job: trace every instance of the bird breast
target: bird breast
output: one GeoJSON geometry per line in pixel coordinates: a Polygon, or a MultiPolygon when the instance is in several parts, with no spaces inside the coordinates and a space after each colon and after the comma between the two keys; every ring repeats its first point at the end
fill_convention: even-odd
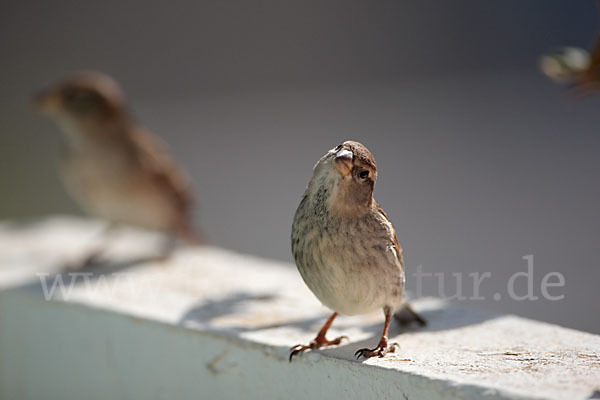
{"type": "Polygon", "coordinates": [[[156,184],[129,160],[126,155],[114,149],[88,148],[68,153],[63,160],[61,167],[61,177],[69,194],[77,201],[84,210],[95,216],[119,223],[123,223],[150,229],[163,230],[170,230],[175,219],[173,208],[168,199],[156,184]]]}
{"type": "Polygon", "coordinates": [[[324,197],[306,195],[302,201],[295,216],[292,231],[292,251],[300,273],[308,287],[324,305],[342,314],[351,315],[363,314],[387,306],[394,307],[399,301],[402,295],[404,280],[404,270],[394,249],[393,228],[383,216],[371,213],[354,218],[336,216],[327,212],[322,203],[324,197]]]}

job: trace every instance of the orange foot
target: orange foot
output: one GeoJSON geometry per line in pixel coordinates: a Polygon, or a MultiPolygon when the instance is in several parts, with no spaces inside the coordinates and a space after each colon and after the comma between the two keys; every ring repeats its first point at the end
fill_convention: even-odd
{"type": "Polygon", "coordinates": [[[377,356],[378,357],[383,357],[389,353],[394,353],[399,346],[398,343],[393,343],[388,345],[388,341],[387,338],[382,338],[379,343],[374,349],[362,348],[355,352],[356,359],[363,357],[368,358],[377,356]]]}
{"type": "Polygon", "coordinates": [[[291,362],[294,356],[303,352],[306,350],[312,350],[327,346],[336,345],[340,344],[343,339],[348,339],[348,336],[341,336],[333,340],[329,340],[322,336],[318,336],[307,345],[297,345],[290,348],[291,354],[290,352],[289,361],[291,362]]]}

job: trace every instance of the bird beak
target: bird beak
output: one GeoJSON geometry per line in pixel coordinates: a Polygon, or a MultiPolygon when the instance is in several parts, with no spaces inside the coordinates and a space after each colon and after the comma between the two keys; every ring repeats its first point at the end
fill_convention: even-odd
{"type": "Polygon", "coordinates": [[[45,88],[38,91],[33,95],[32,100],[32,105],[37,109],[42,112],[48,113],[52,113],[58,111],[60,104],[60,99],[59,97],[52,88],[45,88]]]}
{"type": "Polygon", "coordinates": [[[347,176],[351,172],[353,168],[353,152],[344,149],[339,151],[336,155],[334,159],[334,165],[343,176],[347,176]]]}

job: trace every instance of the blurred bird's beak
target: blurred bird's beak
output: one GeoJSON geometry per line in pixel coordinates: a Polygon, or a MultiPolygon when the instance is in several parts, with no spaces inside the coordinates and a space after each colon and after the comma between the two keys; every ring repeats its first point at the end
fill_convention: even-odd
{"type": "Polygon", "coordinates": [[[38,91],[33,95],[32,100],[32,105],[38,110],[45,113],[52,113],[58,111],[60,104],[60,98],[52,88],[45,88],[38,91]]]}
{"type": "Polygon", "coordinates": [[[353,168],[353,152],[344,149],[339,151],[336,155],[334,159],[334,165],[343,176],[347,176],[351,172],[353,168]]]}

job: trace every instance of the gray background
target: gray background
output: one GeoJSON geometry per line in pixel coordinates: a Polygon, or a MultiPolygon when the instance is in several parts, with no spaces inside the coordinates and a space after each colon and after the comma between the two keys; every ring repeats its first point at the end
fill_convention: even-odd
{"type": "MultiPolygon", "coordinates": [[[[446,272],[446,295],[456,291],[451,272],[492,272],[480,289],[486,301],[463,301],[464,306],[511,312],[594,332],[600,332],[600,304],[596,290],[600,276],[597,259],[600,216],[598,209],[599,96],[576,102],[537,72],[537,56],[558,45],[591,46],[600,17],[594,1],[511,0],[499,2],[410,0],[379,1],[149,2],[98,2],[58,1],[0,2],[0,218],[21,218],[78,211],[64,193],[54,173],[59,136],[53,124],[30,111],[27,98],[35,88],[70,71],[80,69],[97,69],[113,75],[127,91],[137,117],[164,139],[195,180],[200,205],[197,220],[215,243],[237,250],[290,261],[289,233],[292,216],[316,161],[327,150],[347,138],[362,141],[374,152],[380,169],[376,195],[394,222],[406,255],[409,289],[417,289],[411,273],[421,264],[426,272],[446,272]],[[565,294],[564,301],[515,301],[507,298],[507,281],[513,273],[527,269],[523,256],[534,254],[534,289],[538,297],[543,276],[553,270],[565,275],[566,287],[552,290],[550,294],[565,294]],[[495,292],[504,295],[500,301],[492,300],[495,292]]],[[[424,294],[438,294],[436,279],[424,279],[424,294]]],[[[471,295],[470,281],[464,276],[464,294],[471,295]]],[[[518,293],[525,291],[524,282],[518,283],[518,293]]]]}

